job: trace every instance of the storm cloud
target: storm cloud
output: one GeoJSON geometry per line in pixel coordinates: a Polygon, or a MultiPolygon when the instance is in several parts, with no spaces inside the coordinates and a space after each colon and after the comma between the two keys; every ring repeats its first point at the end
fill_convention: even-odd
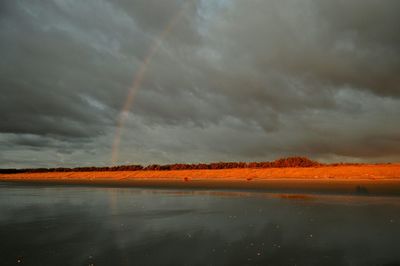
{"type": "Polygon", "coordinates": [[[123,130],[118,163],[151,163],[270,160],[282,156],[303,155],[324,161],[400,161],[400,34],[399,1],[352,0],[348,1],[308,0],[296,1],[184,0],[119,0],[59,1],[2,1],[0,7],[0,167],[108,165],[111,159],[111,148],[118,119],[136,73],[148,55],[150,47],[160,39],[168,24],[179,16],[171,31],[163,38],[159,48],[148,66],[144,80],[136,94],[123,130]]]}

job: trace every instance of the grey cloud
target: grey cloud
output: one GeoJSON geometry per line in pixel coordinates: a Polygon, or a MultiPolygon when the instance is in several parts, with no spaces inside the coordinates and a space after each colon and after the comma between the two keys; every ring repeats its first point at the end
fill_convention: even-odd
{"type": "Polygon", "coordinates": [[[393,96],[398,96],[400,91],[398,84],[398,72],[400,65],[399,45],[397,31],[400,24],[394,10],[398,10],[398,2],[392,1],[384,4],[374,1],[341,1],[337,2],[325,1],[287,1],[283,3],[273,1],[235,1],[235,7],[229,12],[227,21],[215,23],[215,34],[212,38],[216,46],[225,45],[229,48],[223,50],[224,58],[236,68],[239,73],[243,73],[243,68],[247,68],[252,73],[264,75],[273,72],[277,72],[289,77],[308,78],[316,81],[320,88],[326,85],[340,86],[347,85],[357,89],[366,89],[380,95],[393,96]]]}
{"type": "Polygon", "coordinates": [[[163,40],[158,51],[151,60],[140,88],[135,95],[123,133],[119,162],[159,163],[184,161],[189,162],[224,160],[268,160],[283,156],[300,154],[323,160],[349,160],[353,161],[398,160],[400,151],[398,118],[400,106],[399,70],[400,66],[398,1],[390,0],[383,3],[371,0],[323,1],[254,1],[224,0],[214,1],[124,1],[69,1],[40,2],[5,1],[0,4],[0,120],[0,135],[2,166],[13,165],[33,166],[47,164],[38,162],[41,157],[50,166],[60,164],[49,159],[58,153],[69,166],[89,163],[108,164],[117,119],[137,71],[148,54],[150,48],[172,20],[180,15],[175,25],[163,40]],[[24,153],[36,159],[32,162],[24,153]]]}
{"type": "Polygon", "coordinates": [[[153,34],[155,38],[165,30],[171,22],[176,21],[173,28],[169,34],[170,35],[169,39],[174,38],[179,39],[179,45],[191,45],[196,44],[201,41],[197,28],[196,21],[197,12],[200,1],[194,0],[171,0],[167,1],[147,0],[138,0],[134,1],[124,0],[118,0],[113,2],[116,7],[118,7],[128,15],[142,28],[148,33],[153,34]]]}

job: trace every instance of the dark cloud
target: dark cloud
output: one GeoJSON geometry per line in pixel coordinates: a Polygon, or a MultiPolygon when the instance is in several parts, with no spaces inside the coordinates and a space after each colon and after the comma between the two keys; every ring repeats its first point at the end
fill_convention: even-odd
{"type": "Polygon", "coordinates": [[[174,0],[168,1],[70,1],[45,2],[6,1],[0,4],[0,120],[0,140],[3,166],[25,166],[48,165],[64,164],[77,165],[88,163],[109,164],[110,150],[117,119],[136,72],[149,53],[150,48],[172,20],[179,18],[171,31],[167,34],[150,63],[140,89],[136,94],[123,134],[120,162],[157,162],[235,160],[267,160],[286,155],[303,154],[318,159],[364,161],[399,160],[400,143],[398,138],[400,127],[397,121],[400,114],[400,49],[398,1],[390,0],[383,4],[374,0],[330,1],[250,1],[220,0],[215,2],[174,0]]]}

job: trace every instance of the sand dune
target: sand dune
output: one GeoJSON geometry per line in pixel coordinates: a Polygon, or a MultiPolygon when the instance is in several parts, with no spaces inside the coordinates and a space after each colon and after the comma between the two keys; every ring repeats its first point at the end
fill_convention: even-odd
{"type": "Polygon", "coordinates": [[[145,170],[147,171],[120,171],[88,172],[60,172],[32,173],[0,174],[0,180],[11,179],[107,179],[111,180],[130,179],[181,179],[185,178],[202,180],[205,179],[233,179],[237,180],[248,179],[256,180],[284,178],[295,179],[339,179],[343,180],[356,179],[380,180],[381,179],[395,179],[400,178],[400,164],[379,164],[381,165],[329,166],[298,168],[251,168],[223,169],[211,170],[207,169],[193,170],[179,170],[157,171],[145,170]]]}
{"type": "Polygon", "coordinates": [[[380,164],[382,165],[330,166],[303,168],[277,168],[255,169],[250,168],[236,169],[206,170],[133,171],[91,172],[57,172],[35,173],[0,174],[0,181],[27,182],[46,182],[72,184],[86,184],[151,187],[176,187],[199,188],[223,188],[275,190],[283,191],[343,193],[376,194],[400,195],[400,164],[380,164]]]}

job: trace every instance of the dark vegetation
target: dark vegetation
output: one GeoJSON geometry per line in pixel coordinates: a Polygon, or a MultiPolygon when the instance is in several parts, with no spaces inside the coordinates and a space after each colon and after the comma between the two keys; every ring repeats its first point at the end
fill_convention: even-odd
{"type": "MultiPolygon", "coordinates": [[[[100,171],[127,171],[150,170],[182,170],[205,169],[222,169],[245,168],[273,168],[296,167],[314,167],[323,166],[324,164],[311,160],[306,157],[288,157],[269,162],[226,162],[190,164],[170,164],[164,165],[152,164],[147,166],[137,165],[126,165],[107,167],[88,167],[66,168],[61,167],[57,168],[46,168],[24,169],[0,169],[0,173],[30,173],[53,172],[77,172],[100,171]]],[[[333,164],[336,165],[343,165],[341,164],[333,164]]]]}

